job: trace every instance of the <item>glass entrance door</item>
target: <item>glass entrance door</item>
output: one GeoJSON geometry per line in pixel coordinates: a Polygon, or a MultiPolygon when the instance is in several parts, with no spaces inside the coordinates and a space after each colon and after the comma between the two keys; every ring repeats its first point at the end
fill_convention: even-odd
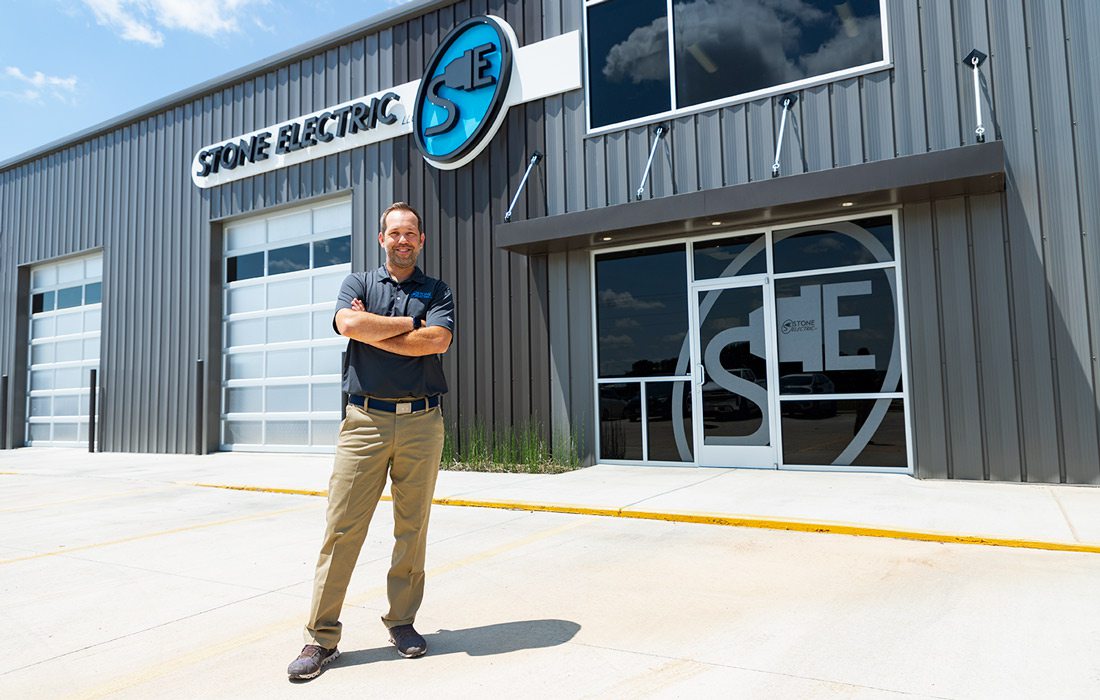
{"type": "Polygon", "coordinates": [[[698,418],[694,423],[698,462],[702,466],[729,466],[775,468],[777,464],[774,435],[776,428],[772,409],[771,388],[774,381],[774,317],[768,311],[774,307],[771,287],[764,279],[693,290],[694,334],[694,412],[698,418]]]}

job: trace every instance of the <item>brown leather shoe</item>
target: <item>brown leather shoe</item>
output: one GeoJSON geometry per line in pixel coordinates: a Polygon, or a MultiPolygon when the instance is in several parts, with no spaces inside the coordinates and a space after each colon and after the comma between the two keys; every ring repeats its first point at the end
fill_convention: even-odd
{"type": "Polygon", "coordinates": [[[390,640],[397,648],[398,653],[405,658],[413,658],[421,656],[425,654],[427,650],[427,642],[410,624],[397,626],[389,629],[390,640]]]}
{"type": "Polygon", "coordinates": [[[325,666],[339,657],[340,652],[335,648],[330,650],[320,646],[311,644],[303,647],[300,654],[288,667],[288,675],[291,680],[304,680],[311,679],[321,674],[325,666]]]}

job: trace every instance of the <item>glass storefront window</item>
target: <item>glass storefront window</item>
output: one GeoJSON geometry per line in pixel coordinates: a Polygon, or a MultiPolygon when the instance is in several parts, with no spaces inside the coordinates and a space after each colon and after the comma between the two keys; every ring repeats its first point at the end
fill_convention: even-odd
{"type": "Polygon", "coordinates": [[[774,236],[774,264],[776,273],[782,273],[867,264],[892,262],[894,257],[892,217],[882,216],[865,219],[812,226],[776,232],[774,236]]]}
{"type": "Polygon", "coordinates": [[[780,395],[896,392],[901,373],[900,350],[896,341],[896,297],[894,289],[894,269],[888,268],[775,280],[775,288],[780,384],[780,395]]]}
{"type": "Polygon", "coordinates": [[[880,215],[595,255],[597,382],[601,460],[695,463],[706,466],[802,467],[859,466],[892,469],[908,467],[897,262],[895,253],[893,215],[880,215]],[[690,254],[692,277],[683,272],[690,254]]]}
{"type": "Polygon", "coordinates": [[[767,272],[766,249],[765,235],[761,234],[742,236],[697,242],[693,247],[694,278],[700,280],[745,275],[762,274],[767,272]]]}
{"type": "Polygon", "coordinates": [[[600,377],[670,376],[686,372],[688,316],[686,261],[686,250],[684,244],[602,255],[596,261],[597,348],[600,377]]]}
{"type": "Polygon", "coordinates": [[[588,81],[591,126],[598,127],[670,110],[670,85],[668,55],[667,8],[666,0],[609,0],[587,7],[588,81]]]}
{"type": "MultiPolygon", "coordinates": [[[[659,382],[647,382],[645,387],[647,422],[646,426],[648,461],[693,462],[693,436],[691,382],[687,381],[663,381],[659,382]]],[[[631,420],[640,420],[640,416],[636,419],[631,411],[631,420]]]]}
{"type": "Polygon", "coordinates": [[[639,460],[643,459],[642,448],[642,431],[640,422],[629,420],[628,405],[640,405],[641,389],[640,383],[600,384],[599,392],[600,459],[625,460],[639,460]]]}
{"type": "Polygon", "coordinates": [[[889,467],[907,467],[907,448],[903,400],[887,398],[853,400],[781,400],[783,447],[783,463],[790,465],[811,465],[889,467]]]}

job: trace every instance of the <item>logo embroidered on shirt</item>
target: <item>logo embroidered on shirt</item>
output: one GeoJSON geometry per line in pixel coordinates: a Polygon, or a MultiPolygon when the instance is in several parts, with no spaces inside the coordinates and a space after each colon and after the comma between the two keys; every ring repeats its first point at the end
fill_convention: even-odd
{"type": "Polygon", "coordinates": [[[410,294],[411,297],[422,299],[428,299],[430,300],[432,296],[430,292],[420,291],[415,291],[410,294]]]}

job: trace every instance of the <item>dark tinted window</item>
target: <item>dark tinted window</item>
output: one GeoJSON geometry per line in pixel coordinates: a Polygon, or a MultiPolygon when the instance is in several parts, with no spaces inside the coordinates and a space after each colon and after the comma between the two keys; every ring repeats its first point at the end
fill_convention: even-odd
{"type": "Polygon", "coordinates": [[[896,467],[908,466],[903,403],[900,399],[868,399],[861,400],[834,401],[830,400],[781,401],[784,465],[818,465],[896,467]]]}
{"type": "Polygon", "coordinates": [[[600,377],[681,375],[687,372],[687,332],[688,322],[685,248],[681,245],[610,254],[598,257],[596,262],[597,324],[597,351],[600,377]],[[685,365],[679,366],[682,357],[685,365]]]}
{"type": "Polygon", "coordinates": [[[244,255],[234,256],[227,258],[226,281],[231,282],[249,279],[263,276],[264,255],[263,252],[258,252],[244,255]]]}
{"type": "Polygon", "coordinates": [[[894,257],[892,218],[887,216],[821,225],[785,231],[777,231],[774,235],[774,249],[773,256],[775,272],[780,273],[892,261],[894,257]]]}
{"type": "Polygon", "coordinates": [[[640,383],[599,384],[600,452],[601,459],[619,459],[642,460],[641,424],[637,419],[631,420],[630,413],[640,400],[640,383]]]}
{"type": "MultiPolygon", "coordinates": [[[[693,435],[691,401],[691,381],[678,381],[676,382],[648,382],[646,388],[648,459],[654,461],[693,462],[693,435]]],[[[633,414],[631,409],[629,419],[637,420],[633,414]]]]}
{"type": "Polygon", "coordinates": [[[775,286],[780,382],[781,395],[806,395],[840,393],[896,392],[901,372],[896,330],[896,301],[893,287],[894,273],[892,269],[873,269],[864,271],[776,280],[775,286]]]}
{"type": "Polygon", "coordinates": [[[268,275],[274,275],[308,269],[310,262],[310,247],[308,243],[290,246],[271,250],[268,254],[268,275]]]}
{"type": "Polygon", "coordinates": [[[677,107],[683,107],[764,89],[803,79],[882,60],[882,35],[878,0],[799,0],[795,2],[781,2],[777,0],[675,0],[673,7],[675,34],[677,107]]]}
{"type": "Polygon", "coordinates": [[[83,293],[83,286],[77,286],[62,289],[57,291],[57,308],[60,309],[76,307],[82,305],[83,293]]]}
{"type": "Polygon", "coordinates": [[[350,241],[350,236],[341,237],[318,241],[313,244],[314,250],[314,267],[321,267],[349,263],[351,258],[350,241]]]}
{"type": "Polygon", "coordinates": [[[39,293],[32,295],[32,313],[36,313],[54,310],[54,302],[55,296],[53,291],[39,293]]]}
{"type": "Polygon", "coordinates": [[[667,20],[666,0],[609,0],[587,8],[588,80],[591,127],[598,127],[666,111],[671,108],[670,99],[667,20]]]}
{"type": "Polygon", "coordinates": [[[85,285],[85,304],[93,304],[101,302],[101,289],[102,283],[97,282],[85,285]]]}
{"type": "Polygon", "coordinates": [[[756,235],[697,242],[694,246],[694,275],[697,280],[709,279],[739,275],[763,274],[767,272],[765,235],[756,235]]]}

